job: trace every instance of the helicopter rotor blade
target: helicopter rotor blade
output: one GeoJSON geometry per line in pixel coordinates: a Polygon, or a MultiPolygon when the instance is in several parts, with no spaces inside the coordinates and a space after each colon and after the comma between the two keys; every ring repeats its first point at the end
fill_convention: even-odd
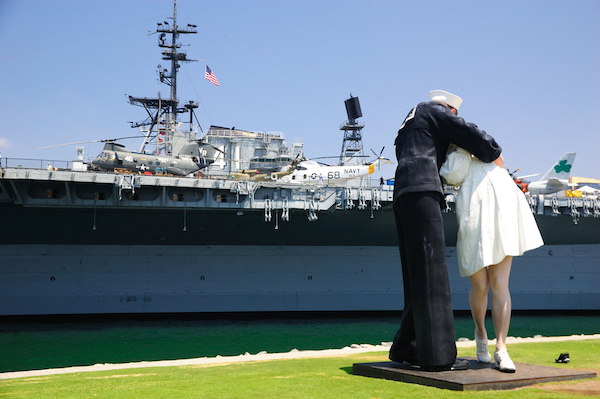
{"type": "Polygon", "coordinates": [[[211,147],[215,150],[219,152],[220,152],[225,155],[226,153],[222,150],[211,144],[210,143],[202,142],[202,139],[195,140],[200,144],[202,144],[207,145],[211,147]]]}
{"type": "Polygon", "coordinates": [[[38,150],[57,147],[64,146],[81,144],[102,142],[114,142],[120,140],[126,139],[141,138],[143,138],[139,136],[128,136],[130,137],[126,137],[111,139],[107,139],[93,140],[76,142],[60,144],[36,148],[36,150],[38,150]]]}
{"type": "Polygon", "coordinates": [[[126,136],[128,137],[124,137],[112,139],[107,139],[97,140],[100,142],[113,142],[126,139],[145,138],[142,136],[126,136]]]}
{"type": "Polygon", "coordinates": [[[213,149],[225,155],[226,153],[222,150],[211,144],[209,144],[213,149]]]}
{"type": "Polygon", "coordinates": [[[381,151],[380,152],[378,156],[377,154],[372,148],[370,149],[373,153],[378,159],[382,157],[382,154],[385,148],[385,146],[383,146],[381,151]]]}
{"type": "MultiPolygon", "coordinates": [[[[310,158],[310,160],[322,159],[335,158],[339,159],[339,156],[324,156],[326,157],[322,157],[310,158]]],[[[356,157],[357,158],[368,158],[371,156],[369,155],[352,155],[349,159],[356,157]]]]}
{"type": "Polygon", "coordinates": [[[36,150],[58,147],[63,146],[73,145],[90,143],[99,142],[99,140],[93,140],[89,141],[84,141],[78,142],[66,143],[48,146],[40,147],[36,148],[36,150]]]}

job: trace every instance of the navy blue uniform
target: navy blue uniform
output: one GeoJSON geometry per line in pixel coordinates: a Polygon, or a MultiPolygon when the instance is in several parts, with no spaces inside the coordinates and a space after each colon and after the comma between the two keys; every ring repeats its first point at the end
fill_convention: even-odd
{"type": "Polygon", "coordinates": [[[501,153],[501,149],[494,139],[476,126],[453,114],[448,107],[437,102],[419,103],[408,115],[398,132],[395,142],[398,165],[396,170],[394,190],[394,207],[402,268],[405,304],[401,320],[401,325],[390,350],[390,360],[406,361],[430,370],[446,369],[454,363],[456,354],[454,323],[445,253],[445,241],[441,210],[443,202],[443,191],[439,170],[445,159],[449,144],[452,143],[467,150],[484,162],[493,162],[501,153]]]}

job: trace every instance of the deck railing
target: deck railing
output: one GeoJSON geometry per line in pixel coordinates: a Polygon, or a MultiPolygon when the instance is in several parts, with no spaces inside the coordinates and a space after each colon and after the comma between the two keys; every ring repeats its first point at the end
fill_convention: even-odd
{"type": "Polygon", "coordinates": [[[45,170],[50,168],[53,170],[71,169],[72,161],[45,159],[12,158],[4,158],[4,157],[0,159],[0,167],[12,168],[35,169],[40,169],[45,170]]]}

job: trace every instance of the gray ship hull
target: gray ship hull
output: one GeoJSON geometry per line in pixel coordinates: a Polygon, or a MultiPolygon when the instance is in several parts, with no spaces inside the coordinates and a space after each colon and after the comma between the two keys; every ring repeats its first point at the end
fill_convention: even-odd
{"type": "MultiPolygon", "coordinates": [[[[402,282],[393,214],[389,201],[382,201],[380,209],[329,209],[318,212],[318,219],[310,221],[305,210],[292,209],[286,221],[282,217],[283,210],[274,209],[268,220],[263,209],[245,209],[242,201],[230,209],[207,208],[205,204],[180,206],[115,206],[113,202],[95,206],[78,205],[75,195],[70,205],[41,204],[22,195],[23,204],[5,203],[0,207],[3,222],[0,237],[0,315],[127,313],[334,311],[395,311],[403,308],[402,282]]],[[[535,214],[547,245],[515,259],[511,279],[513,309],[539,310],[548,309],[596,310],[600,308],[600,230],[598,217],[580,217],[575,224],[572,215],[535,214]]],[[[459,277],[456,256],[456,218],[451,210],[444,214],[448,261],[454,310],[468,310],[469,279],[459,277]]]]}
{"type": "MultiPolygon", "coordinates": [[[[126,313],[333,311],[386,311],[401,310],[403,305],[402,282],[397,248],[392,246],[325,246],[221,245],[217,246],[141,245],[41,245],[0,245],[2,268],[0,307],[2,315],[126,313]]],[[[540,310],[545,309],[598,310],[600,302],[597,267],[591,268],[589,263],[600,259],[600,245],[550,245],[515,258],[511,278],[511,291],[514,309],[540,310]]],[[[454,247],[447,247],[447,256],[454,310],[468,310],[469,279],[459,277],[454,247]]]]}

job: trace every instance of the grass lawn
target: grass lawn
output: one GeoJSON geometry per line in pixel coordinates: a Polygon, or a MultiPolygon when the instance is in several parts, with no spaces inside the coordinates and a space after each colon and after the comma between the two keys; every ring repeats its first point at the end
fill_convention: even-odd
{"type": "MultiPolygon", "coordinates": [[[[0,397],[15,398],[238,398],[434,398],[488,398],[583,398],[600,396],[600,383],[598,379],[544,384],[508,391],[458,392],[416,385],[363,377],[352,375],[352,363],[384,361],[388,358],[385,352],[370,353],[323,358],[263,361],[209,365],[135,369],[71,374],[0,381],[0,397]]],[[[600,340],[515,344],[508,347],[514,361],[564,368],[590,370],[600,374],[600,340]],[[553,361],[562,352],[570,352],[571,362],[567,364],[557,364],[553,361]]],[[[475,356],[475,348],[459,348],[459,356],[475,356]]]]}

